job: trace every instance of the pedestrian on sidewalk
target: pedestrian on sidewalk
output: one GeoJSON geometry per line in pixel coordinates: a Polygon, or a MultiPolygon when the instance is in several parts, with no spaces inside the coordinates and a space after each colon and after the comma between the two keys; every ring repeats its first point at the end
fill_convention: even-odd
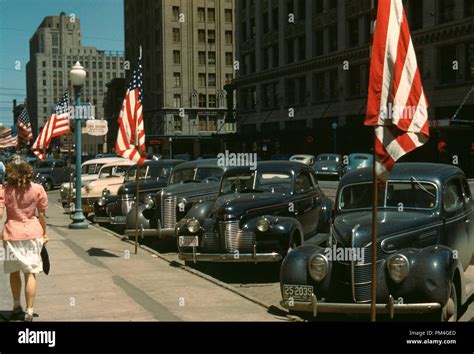
{"type": "Polygon", "coordinates": [[[36,275],[44,270],[41,257],[42,246],[47,243],[45,211],[48,204],[47,195],[42,185],[31,182],[33,174],[31,165],[19,156],[14,156],[7,165],[6,184],[0,187],[0,221],[3,217],[4,208],[6,208],[6,219],[3,229],[3,246],[5,250],[4,272],[10,275],[10,283],[14,304],[11,319],[33,321],[33,308],[36,292],[36,275]],[[24,274],[25,285],[26,315],[23,311],[20,299],[22,285],[20,271],[24,274]]]}

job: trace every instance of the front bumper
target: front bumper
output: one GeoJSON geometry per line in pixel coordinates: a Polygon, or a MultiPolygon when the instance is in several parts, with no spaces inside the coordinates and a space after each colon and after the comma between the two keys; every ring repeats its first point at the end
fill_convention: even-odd
{"type": "Polygon", "coordinates": [[[126,216],[94,216],[93,220],[97,223],[111,224],[114,225],[125,225],[126,223],[126,216]]]}
{"type": "MultiPolygon", "coordinates": [[[[157,237],[160,239],[164,239],[170,237],[175,237],[176,233],[176,232],[175,228],[163,228],[162,229],[160,220],[156,220],[158,221],[158,227],[155,229],[144,229],[143,226],[139,225],[138,230],[138,236],[142,238],[145,237],[157,237]]],[[[132,229],[126,229],[125,231],[125,235],[134,237],[136,234],[136,229],[134,228],[132,229]]]]}
{"type": "Polygon", "coordinates": [[[219,254],[211,253],[200,253],[194,252],[192,253],[179,253],[179,259],[187,261],[193,261],[194,263],[201,262],[214,262],[237,263],[266,263],[277,262],[282,259],[282,255],[276,252],[266,253],[241,253],[237,254],[229,253],[223,253],[219,254]]]}
{"type": "MultiPolygon", "coordinates": [[[[371,303],[332,303],[318,302],[317,296],[313,294],[311,301],[283,300],[280,302],[281,306],[289,310],[305,312],[311,312],[315,318],[320,313],[335,313],[358,314],[370,314],[371,310],[371,303]]],[[[437,303],[420,303],[402,304],[396,303],[390,294],[389,300],[386,304],[382,303],[376,303],[376,310],[377,314],[388,314],[392,319],[396,313],[399,314],[425,314],[430,313],[441,308],[441,304],[437,303]]]]}
{"type": "Polygon", "coordinates": [[[337,171],[325,171],[317,170],[319,171],[315,171],[317,175],[326,175],[337,176],[341,174],[337,171]]]}

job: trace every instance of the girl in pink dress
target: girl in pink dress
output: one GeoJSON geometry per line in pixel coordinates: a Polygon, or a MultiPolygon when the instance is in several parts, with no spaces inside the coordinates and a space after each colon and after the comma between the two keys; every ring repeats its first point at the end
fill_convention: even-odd
{"type": "Polygon", "coordinates": [[[7,164],[6,173],[6,184],[0,187],[0,219],[3,218],[4,208],[6,208],[6,219],[3,229],[3,244],[5,251],[4,272],[10,275],[10,282],[14,305],[11,319],[20,319],[24,316],[25,321],[33,321],[33,308],[36,292],[36,274],[42,272],[41,248],[47,242],[45,210],[48,204],[47,195],[42,185],[31,182],[32,176],[32,167],[17,155],[7,164]],[[22,284],[20,274],[20,270],[24,275],[25,285],[26,315],[23,311],[20,300],[22,284]]]}

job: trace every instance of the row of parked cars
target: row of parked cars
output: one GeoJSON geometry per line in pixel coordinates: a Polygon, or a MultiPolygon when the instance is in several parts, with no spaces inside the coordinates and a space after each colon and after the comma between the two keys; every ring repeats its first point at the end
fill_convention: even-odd
{"type": "MultiPolygon", "coordinates": [[[[92,160],[83,164],[83,210],[98,223],[113,225],[130,237],[175,238],[178,255],[188,265],[210,262],[281,262],[281,305],[292,312],[316,315],[320,313],[346,313],[361,314],[370,312],[372,255],[371,232],[372,176],[370,167],[346,172],[340,181],[334,202],[324,194],[318,183],[318,174],[313,165],[325,161],[324,155],[312,164],[295,161],[261,161],[255,168],[220,166],[216,160],[181,161],[173,160],[146,161],[140,168],[121,158],[92,160]],[[136,201],[136,173],[140,179],[139,197],[136,201]]],[[[423,314],[441,320],[457,320],[460,308],[474,291],[464,275],[474,256],[473,201],[469,185],[463,172],[455,166],[424,163],[398,163],[388,181],[378,185],[379,216],[377,242],[377,312],[392,317],[396,314],[423,314]]],[[[71,185],[61,186],[61,199],[65,208],[69,208],[71,185]]]]}

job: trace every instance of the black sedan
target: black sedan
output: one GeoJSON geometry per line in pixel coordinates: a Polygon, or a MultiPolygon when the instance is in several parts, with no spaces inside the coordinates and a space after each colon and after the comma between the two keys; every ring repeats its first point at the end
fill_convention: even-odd
{"type": "Polygon", "coordinates": [[[196,204],[176,226],[180,260],[199,262],[278,262],[292,249],[302,244],[304,240],[328,231],[332,201],[326,197],[318,185],[316,175],[310,167],[298,162],[284,162],[268,161],[258,163],[256,171],[246,167],[233,168],[226,172],[221,183],[220,194],[218,200],[196,204]]]}
{"type": "MultiPolygon", "coordinates": [[[[461,307],[469,298],[470,292],[466,284],[465,273],[474,254],[474,235],[472,223],[474,218],[473,200],[464,173],[458,168],[450,165],[419,163],[397,163],[388,181],[378,185],[378,231],[376,248],[377,270],[376,306],[377,313],[392,316],[396,314],[424,314],[437,320],[456,320],[461,307]]],[[[282,306],[292,311],[310,312],[315,316],[319,313],[370,313],[371,290],[372,247],[371,240],[372,170],[368,168],[350,172],[342,178],[337,194],[333,232],[325,247],[304,245],[289,253],[281,265],[281,280],[282,306]]]]}

